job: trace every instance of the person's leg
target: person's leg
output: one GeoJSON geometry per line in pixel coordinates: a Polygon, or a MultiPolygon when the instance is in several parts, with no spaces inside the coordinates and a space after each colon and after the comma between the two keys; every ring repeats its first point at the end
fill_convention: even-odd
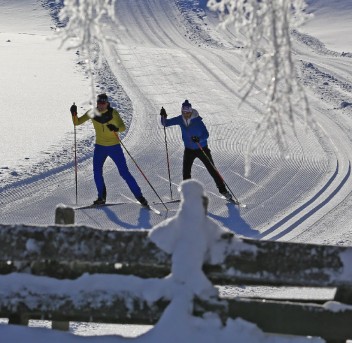
{"type": "Polygon", "coordinates": [[[107,197],[107,192],[105,183],[104,181],[102,196],[102,197],[105,201],[107,197]]]}
{"type": "Polygon", "coordinates": [[[95,145],[94,153],[93,158],[93,169],[94,179],[96,186],[98,194],[98,198],[105,199],[106,199],[106,189],[104,180],[103,175],[103,166],[106,159],[108,155],[107,154],[106,147],[99,145],[95,145]]]}
{"type": "Polygon", "coordinates": [[[116,165],[121,176],[125,181],[133,194],[138,201],[142,196],[143,196],[140,188],[135,179],[130,172],[127,165],[125,157],[120,144],[116,144],[118,145],[111,146],[109,155],[112,159],[116,165]]]}
{"type": "Polygon", "coordinates": [[[187,149],[184,150],[183,161],[183,180],[191,179],[191,171],[193,163],[196,157],[194,150],[185,148],[187,149]]]}
{"type": "Polygon", "coordinates": [[[227,191],[223,180],[215,168],[210,149],[207,146],[203,148],[204,153],[200,150],[201,149],[197,150],[197,156],[203,163],[214,180],[220,193],[224,193],[227,191]],[[206,153],[207,157],[203,154],[206,153]]]}

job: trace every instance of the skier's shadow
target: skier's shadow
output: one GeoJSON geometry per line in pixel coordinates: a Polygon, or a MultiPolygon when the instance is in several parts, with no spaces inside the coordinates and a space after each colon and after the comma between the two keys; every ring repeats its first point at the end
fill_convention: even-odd
{"type": "Polygon", "coordinates": [[[246,237],[253,237],[259,233],[256,230],[252,229],[250,225],[241,217],[239,209],[233,204],[227,203],[226,205],[228,209],[228,216],[226,217],[221,216],[213,214],[208,212],[208,216],[222,223],[224,227],[226,227],[237,234],[246,237]]]}
{"type": "Polygon", "coordinates": [[[111,208],[107,207],[106,206],[103,210],[110,221],[119,226],[126,229],[150,229],[152,226],[150,222],[150,212],[149,210],[142,207],[140,207],[139,212],[138,221],[137,219],[137,224],[133,224],[129,222],[121,220],[117,215],[111,208]]]}

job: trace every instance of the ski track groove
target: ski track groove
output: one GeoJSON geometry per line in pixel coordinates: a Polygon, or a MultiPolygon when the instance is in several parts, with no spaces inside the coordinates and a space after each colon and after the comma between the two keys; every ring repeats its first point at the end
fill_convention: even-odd
{"type": "MultiPolygon", "coordinates": [[[[210,134],[209,146],[213,153],[215,164],[240,201],[254,205],[245,211],[230,209],[224,205],[224,201],[212,195],[218,193],[213,181],[203,166],[197,162],[191,174],[204,182],[211,199],[210,212],[219,220],[231,225],[235,233],[237,222],[224,219],[230,214],[241,214],[241,218],[253,231],[258,230],[259,234],[284,237],[285,226],[266,232],[286,218],[300,220],[298,214],[303,216],[313,208],[318,208],[320,202],[328,199],[333,192],[319,193],[329,182],[332,157],[327,156],[326,148],[316,148],[321,143],[314,134],[302,135],[302,142],[290,136],[289,158],[282,157],[272,139],[265,138],[252,157],[251,171],[248,177],[240,177],[244,171],[244,154],[257,117],[264,107],[262,98],[252,99],[238,110],[237,105],[241,97],[238,91],[240,71],[235,62],[240,60],[236,42],[233,49],[222,49],[204,41],[204,45],[191,41],[176,5],[162,0],[137,0],[133,4],[128,0],[121,0],[119,4],[119,12],[127,30],[119,32],[122,43],[119,51],[113,52],[108,61],[113,72],[133,104],[133,118],[128,132],[123,141],[163,199],[169,197],[168,177],[165,158],[164,133],[159,114],[161,105],[165,107],[170,117],[179,114],[180,102],[187,97],[192,99],[208,127],[210,134]],[[308,194],[312,200],[317,193],[319,202],[301,202],[308,194]],[[309,148],[313,144],[319,155],[315,156],[310,153],[309,148]],[[113,65],[115,60],[121,60],[120,66],[113,65]],[[154,150],[151,161],[150,150],[154,150]],[[267,215],[274,213],[274,218],[267,215]]],[[[40,224],[52,220],[54,213],[42,213],[41,207],[45,208],[45,197],[57,197],[59,202],[72,203],[74,180],[71,170],[65,170],[40,181],[5,191],[7,201],[0,210],[3,221],[13,222],[17,211],[39,211],[30,218],[40,224]],[[65,196],[60,193],[56,189],[65,189],[65,196]],[[25,203],[29,196],[33,204],[25,203]]],[[[102,228],[150,228],[159,221],[149,214],[127,206],[120,209],[107,208],[94,215],[83,212],[77,216],[77,222],[102,228]]],[[[173,190],[175,194],[182,177],[182,161],[183,145],[178,127],[169,127],[167,131],[173,190]]],[[[107,163],[104,174],[109,185],[108,194],[109,201],[118,201],[121,193],[130,194],[112,163],[107,163]]],[[[92,178],[91,163],[91,159],[83,162],[79,169],[79,198],[92,199],[96,196],[92,178]]],[[[129,157],[125,154],[132,173],[136,176],[149,202],[157,199],[129,157]]],[[[347,70],[348,64],[341,66],[331,58],[329,64],[319,63],[321,75],[328,74],[333,67],[334,74],[347,70]]],[[[339,185],[345,189],[342,176],[336,176],[329,185],[333,189],[340,191],[339,185]]],[[[340,152],[336,160],[344,160],[340,170],[346,178],[350,175],[346,171],[346,156],[340,152]]],[[[348,79],[340,79],[340,89],[349,92],[348,79]]],[[[347,132],[348,125],[339,128],[347,132]]],[[[311,55],[303,56],[308,61],[311,55]]]]}

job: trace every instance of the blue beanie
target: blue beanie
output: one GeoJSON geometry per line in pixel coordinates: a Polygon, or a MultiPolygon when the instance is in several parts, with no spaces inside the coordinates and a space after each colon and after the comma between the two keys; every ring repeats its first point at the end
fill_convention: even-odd
{"type": "Polygon", "coordinates": [[[190,112],[192,111],[192,107],[191,102],[190,104],[188,100],[186,100],[182,103],[182,107],[181,110],[183,111],[190,112]]]}

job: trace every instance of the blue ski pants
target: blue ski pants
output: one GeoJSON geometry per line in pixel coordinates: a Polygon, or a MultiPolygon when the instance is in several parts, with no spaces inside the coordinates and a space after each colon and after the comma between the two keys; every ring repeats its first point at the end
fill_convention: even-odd
{"type": "Polygon", "coordinates": [[[95,144],[93,159],[93,168],[94,178],[96,186],[98,193],[98,197],[102,198],[104,194],[105,184],[103,176],[103,166],[108,156],[113,160],[116,165],[120,175],[125,181],[129,187],[134,196],[138,198],[142,196],[142,192],[135,179],[130,172],[127,165],[125,157],[120,144],[118,144],[111,146],[104,146],[95,144]]]}

